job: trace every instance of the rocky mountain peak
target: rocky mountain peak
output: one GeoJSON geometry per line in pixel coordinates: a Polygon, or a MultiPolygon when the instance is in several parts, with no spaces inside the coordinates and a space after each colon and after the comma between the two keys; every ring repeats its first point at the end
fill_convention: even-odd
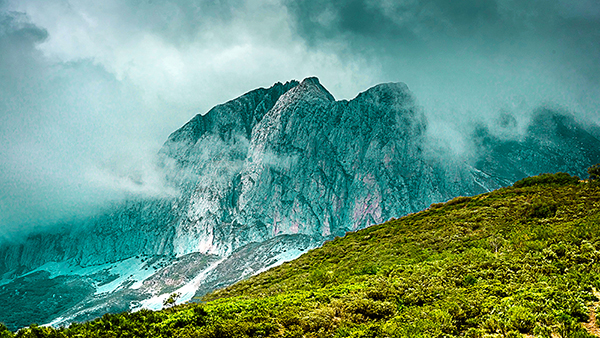
{"type": "Polygon", "coordinates": [[[250,138],[252,131],[255,127],[273,107],[280,98],[291,89],[296,87],[300,84],[296,79],[283,84],[279,82],[267,89],[261,88],[250,91],[237,98],[216,106],[204,114],[198,114],[182,127],[170,135],[160,151],[163,162],[169,159],[176,159],[180,165],[189,165],[193,153],[197,153],[194,149],[196,145],[202,138],[214,136],[225,142],[229,142],[237,137],[250,138]]]}
{"type": "Polygon", "coordinates": [[[357,101],[366,104],[382,108],[387,110],[394,109],[412,109],[414,106],[414,98],[407,85],[403,83],[385,83],[374,86],[359,94],[353,101],[357,101]]]}
{"type": "Polygon", "coordinates": [[[411,92],[406,84],[401,82],[390,82],[376,85],[359,94],[358,97],[364,96],[385,101],[390,100],[396,100],[401,98],[405,98],[411,96],[411,92]]]}
{"type": "Polygon", "coordinates": [[[318,78],[314,77],[308,77],[303,80],[294,90],[288,93],[289,98],[293,100],[299,100],[308,101],[312,103],[318,100],[326,102],[333,102],[336,100],[331,93],[325,88],[321,84],[318,78]]]}

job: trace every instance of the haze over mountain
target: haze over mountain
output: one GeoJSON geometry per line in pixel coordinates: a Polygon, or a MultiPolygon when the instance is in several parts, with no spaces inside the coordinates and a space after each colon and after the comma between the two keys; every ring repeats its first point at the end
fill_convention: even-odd
{"type": "Polygon", "coordinates": [[[1,296],[10,304],[0,315],[0,320],[15,329],[36,320],[56,325],[93,318],[104,313],[143,308],[159,309],[172,292],[181,293],[180,303],[294,258],[336,236],[424,209],[431,204],[462,195],[472,195],[510,184],[518,179],[543,172],[565,171],[583,176],[587,167],[600,161],[600,141],[567,113],[540,108],[523,131],[510,113],[503,114],[494,133],[484,125],[477,126],[467,140],[475,150],[470,156],[448,155],[440,141],[427,134],[429,122],[406,83],[379,84],[359,94],[353,100],[337,100],[312,76],[301,81],[292,81],[254,90],[196,116],[169,136],[159,153],[158,167],[166,176],[159,179],[173,192],[156,197],[131,197],[91,217],[32,235],[20,243],[6,243],[0,247],[1,296]]]}
{"type": "Polygon", "coordinates": [[[409,85],[428,120],[427,134],[438,137],[448,152],[467,157],[477,149],[469,141],[474,124],[483,123],[498,137],[494,124],[504,110],[511,113],[522,133],[535,110],[542,105],[572,113],[581,123],[598,122],[600,90],[600,10],[596,0],[553,0],[533,1],[492,0],[430,1],[311,0],[139,1],[85,1],[0,0],[0,144],[0,234],[7,240],[16,240],[62,220],[69,224],[130,195],[161,196],[172,194],[152,165],[155,155],[168,135],[192,116],[259,86],[267,87],[281,80],[318,75],[322,82],[337,99],[352,99],[356,93],[380,83],[403,81],[409,85]]]}

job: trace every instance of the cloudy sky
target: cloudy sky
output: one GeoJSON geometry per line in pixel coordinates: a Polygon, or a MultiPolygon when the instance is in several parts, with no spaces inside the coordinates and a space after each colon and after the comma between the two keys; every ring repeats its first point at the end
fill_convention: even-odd
{"type": "Polygon", "coordinates": [[[316,75],[337,99],[347,99],[380,82],[405,82],[414,93],[428,117],[431,132],[453,140],[470,120],[491,121],[499,111],[510,111],[526,123],[528,112],[540,105],[552,105],[571,112],[583,121],[599,122],[600,90],[600,0],[205,0],[191,1],[181,0],[0,0],[0,234],[10,237],[57,220],[65,220],[129,193],[164,194],[163,184],[151,168],[151,158],[169,134],[195,115],[252,89],[316,75]],[[131,176],[141,178],[142,185],[132,183],[131,176]]]}

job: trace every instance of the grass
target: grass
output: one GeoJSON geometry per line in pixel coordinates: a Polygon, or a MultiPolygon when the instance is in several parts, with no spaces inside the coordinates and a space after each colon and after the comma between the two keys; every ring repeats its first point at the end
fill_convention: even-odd
{"type": "Polygon", "coordinates": [[[427,210],[336,238],[292,261],[204,297],[201,304],[191,303],[156,312],[146,311],[108,315],[93,321],[58,329],[34,327],[17,331],[17,337],[369,337],[564,337],[591,337],[583,325],[590,319],[590,305],[598,301],[593,291],[600,288],[600,188],[598,184],[582,182],[565,174],[547,175],[518,181],[514,186],[478,196],[456,198],[446,203],[433,205],[427,210]]]}

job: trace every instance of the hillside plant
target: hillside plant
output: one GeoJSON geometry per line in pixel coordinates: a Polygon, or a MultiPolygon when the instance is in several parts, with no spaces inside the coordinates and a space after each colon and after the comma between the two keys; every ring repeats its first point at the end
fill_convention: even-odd
{"type": "Polygon", "coordinates": [[[599,309],[600,269],[600,187],[589,185],[570,175],[559,173],[531,177],[517,182],[514,186],[467,198],[463,197],[439,204],[426,210],[336,238],[294,260],[187,304],[178,305],[159,311],[142,310],[134,313],[108,314],[95,320],[59,328],[33,326],[17,331],[16,337],[355,337],[478,337],[482,338],[531,337],[593,337],[592,332],[598,332],[598,323],[592,320],[599,309]]]}
{"type": "Polygon", "coordinates": [[[163,305],[165,308],[169,308],[175,305],[177,300],[178,298],[179,300],[180,294],[178,293],[171,293],[168,298],[164,300],[163,305]]]}
{"type": "Polygon", "coordinates": [[[536,185],[564,185],[575,184],[579,182],[580,178],[576,176],[572,176],[567,173],[560,172],[555,174],[543,174],[538,176],[528,177],[520,180],[514,183],[513,187],[517,188],[528,187],[536,185]]]}
{"type": "Polygon", "coordinates": [[[589,175],[589,179],[594,181],[600,179],[600,164],[596,164],[588,168],[587,171],[589,175]]]}

